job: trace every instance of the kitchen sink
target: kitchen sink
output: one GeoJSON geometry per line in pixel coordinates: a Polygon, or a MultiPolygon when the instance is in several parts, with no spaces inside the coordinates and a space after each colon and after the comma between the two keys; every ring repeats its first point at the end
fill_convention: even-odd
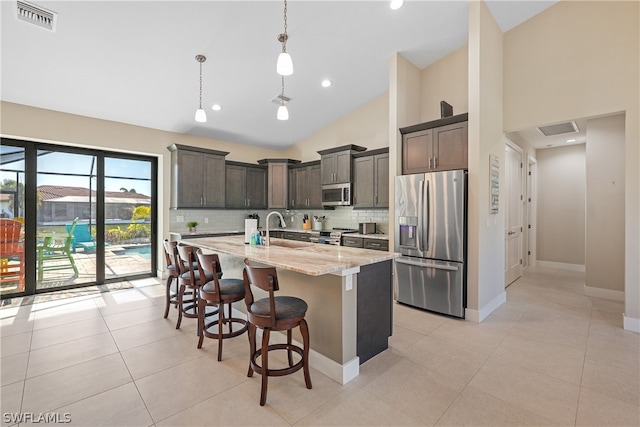
{"type": "Polygon", "coordinates": [[[270,246],[277,246],[289,248],[296,248],[309,247],[309,242],[305,242],[292,240],[275,238],[271,238],[270,241],[270,246]]]}

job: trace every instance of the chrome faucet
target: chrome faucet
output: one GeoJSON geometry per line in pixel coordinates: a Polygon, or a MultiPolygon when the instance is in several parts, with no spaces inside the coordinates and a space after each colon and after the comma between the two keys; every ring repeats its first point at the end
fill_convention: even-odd
{"type": "Polygon", "coordinates": [[[263,245],[268,247],[270,244],[269,219],[273,214],[277,214],[279,216],[283,228],[286,228],[286,223],[283,217],[280,213],[276,211],[271,211],[267,216],[265,221],[266,225],[266,233],[263,245]]]}

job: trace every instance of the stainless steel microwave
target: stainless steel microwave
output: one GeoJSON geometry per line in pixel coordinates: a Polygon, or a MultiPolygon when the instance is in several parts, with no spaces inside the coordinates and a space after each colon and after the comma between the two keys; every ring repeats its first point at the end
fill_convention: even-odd
{"type": "Polygon", "coordinates": [[[322,202],[323,206],[349,206],[352,204],[351,193],[351,183],[343,183],[339,184],[322,185],[322,202]]]}

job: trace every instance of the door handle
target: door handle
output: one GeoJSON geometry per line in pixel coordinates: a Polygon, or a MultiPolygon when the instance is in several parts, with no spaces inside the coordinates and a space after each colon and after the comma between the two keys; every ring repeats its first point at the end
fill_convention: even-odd
{"type": "Polygon", "coordinates": [[[512,235],[517,233],[513,231],[509,231],[508,234],[508,235],[512,235]]]}
{"type": "Polygon", "coordinates": [[[400,258],[396,258],[395,261],[397,263],[409,265],[416,266],[424,268],[431,268],[450,271],[459,271],[459,266],[442,265],[433,263],[424,263],[413,261],[405,260],[400,258]]]}

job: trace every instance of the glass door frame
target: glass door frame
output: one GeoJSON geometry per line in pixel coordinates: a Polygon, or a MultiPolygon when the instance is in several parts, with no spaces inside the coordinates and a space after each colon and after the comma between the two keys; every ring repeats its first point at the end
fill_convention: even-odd
{"type": "Polygon", "coordinates": [[[25,261],[25,281],[24,292],[9,293],[0,295],[1,300],[18,297],[105,284],[150,277],[157,277],[157,246],[158,242],[157,215],[157,161],[157,157],[77,147],[36,142],[2,137],[0,141],[2,145],[24,148],[24,174],[25,234],[24,239],[25,261]],[[97,161],[96,228],[96,281],[62,286],[49,289],[37,289],[36,247],[37,237],[37,154],[38,150],[61,152],[90,155],[96,156],[97,161]],[[105,279],[105,255],[104,246],[105,218],[104,161],[106,157],[148,161],[151,165],[151,218],[150,222],[151,230],[151,255],[149,272],[105,279]]]}

